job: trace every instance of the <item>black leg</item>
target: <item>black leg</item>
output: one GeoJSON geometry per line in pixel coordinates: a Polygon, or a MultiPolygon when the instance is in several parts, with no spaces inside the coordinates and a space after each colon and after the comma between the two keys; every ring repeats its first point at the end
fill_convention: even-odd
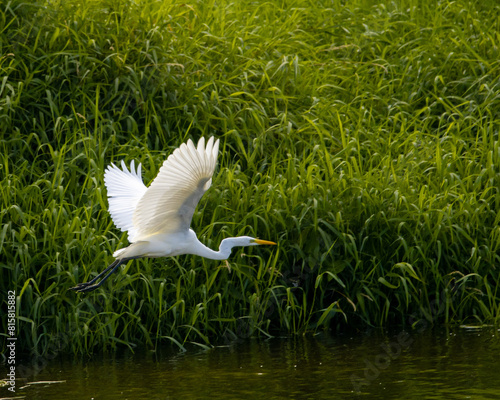
{"type": "Polygon", "coordinates": [[[69,289],[71,290],[76,290],[79,288],[81,288],[89,286],[93,284],[111,269],[115,267],[119,262],[120,260],[116,259],[118,260],[115,260],[103,271],[90,281],[88,282],[76,284],[78,285],[69,289]]]}
{"type": "Polygon", "coordinates": [[[117,259],[110,264],[106,269],[91,280],[89,282],[77,284],[78,285],[69,289],[78,292],[87,292],[92,291],[96,289],[102,285],[113,273],[117,271],[118,267],[122,264],[128,261],[128,260],[136,258],[136,257],[129,258],[117,259]],[[101,282],[95,283],[104,275],[106,276],[99,281],[101,282]]]}

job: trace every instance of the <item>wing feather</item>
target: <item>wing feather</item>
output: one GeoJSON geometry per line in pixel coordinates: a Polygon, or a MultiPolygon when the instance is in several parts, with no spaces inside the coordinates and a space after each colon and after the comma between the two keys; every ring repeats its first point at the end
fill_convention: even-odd
{"type": "Polygon", "coordinates": [[[163,164],[157,176],[137,204],[132,220],[135,231],[133,241],[141,240],[153,234],[161,233],[176,232],[189,229],[196,206],[203,195],[210,186],[217,160],[219,141],[211,137],[205,146],[204,138],[199,139],[197,149],[191,140],[182,145],[171,154],[163,164]]]}
{"type": "Polygon", "coordinates": [[[128,231],[129,240],[132,241],[134,234],[133,214],[141,197],[143,196],[147,189],[142,180],[141,175],[141,164],[139,164],[136,171],[134,161],[131,161],[130,172],[123,161],[121,161],[122,170],[113,163],[105,170],[104,179],[107,190],[109,207],[109,211],[116,226],[123,231],[128,231]]]}

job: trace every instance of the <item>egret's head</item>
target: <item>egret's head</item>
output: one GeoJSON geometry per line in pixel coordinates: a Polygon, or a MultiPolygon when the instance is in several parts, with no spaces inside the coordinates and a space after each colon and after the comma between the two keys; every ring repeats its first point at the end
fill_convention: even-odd
{"type": "Polygon", "coordinates": [[[231,253],[231,249],[236,246],[244,246],[267,245],[276,245],[276,243],[247,236],[237,237],[227,238],[222,241],[219,248],[219,252],[221,257],[220,259],[227,259],[231,253]]]}
{"type": "Polygon", "coordinates": [[[276,243],[247,236],[239,236],[241,237],[228,238],[224,239],[221,243],[221,250],[228,250],[236,246],[244,246],[267,245],[276,245],[276,243]]]}
{"type": "Polygon", "coordinates": [[[247,236],[239,236],[241,237],[231,238],[229,239],[234,239],[233,244],[236,246],[246,246],[265,245],[276,245],[276,243],[271,241],[263,240],[247,236]]]}

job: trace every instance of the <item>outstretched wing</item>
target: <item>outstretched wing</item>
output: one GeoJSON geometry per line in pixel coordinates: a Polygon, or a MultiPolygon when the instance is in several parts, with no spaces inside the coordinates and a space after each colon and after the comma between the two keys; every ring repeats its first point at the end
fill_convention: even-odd
{"type": "Polygon", "coordinates": [[[109,207],[109,211],[116,226],[123,231],[127,231],[129,240],[132,241],[134,236],[133,214],[139,201],[147,190],[147,188],[144,184],[141,177],[141,163],[135,171],[134,161],[131,162],[130,171],[126,167],[125,163],[121,161],[122,170],[112,163],[106,170],[104,176],[104,180],[107,190],[109,207]]]}
{"type": "Polygon", "coordinates": [[[206,191],[210,187],[217,160],[219,141],[211,137],[205,146],[204,138],[200,139],[196,148],[191,140],[182,145],[171,154],[163,164],[157,176],[137,204],[132,220],[135,232],[133,241],[143,240],[152,234],[184,231],[188,230],[196,207],[200,199],[206,191]]]}

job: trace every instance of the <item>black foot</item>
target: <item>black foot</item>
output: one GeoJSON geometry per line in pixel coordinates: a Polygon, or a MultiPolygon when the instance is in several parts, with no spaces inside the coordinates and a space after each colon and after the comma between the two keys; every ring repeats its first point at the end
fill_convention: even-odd
{"type": "Polygon", "coordinates": [[[89,285],[87,286],[83,286],[83,283],[72,288],[69,289],[72,290],[73,290],[79,293],[81,293],[93,291],[97,289],[100,285],[96,284],[89,285]]]}
{"type": "Polygon", "coordinates": [[[80,293],[92,291],[96,289],[101,285],[95,284],[93,284],[89,282],[85,283],[76,284],[78,285],[69,289],[80,293]]]}

